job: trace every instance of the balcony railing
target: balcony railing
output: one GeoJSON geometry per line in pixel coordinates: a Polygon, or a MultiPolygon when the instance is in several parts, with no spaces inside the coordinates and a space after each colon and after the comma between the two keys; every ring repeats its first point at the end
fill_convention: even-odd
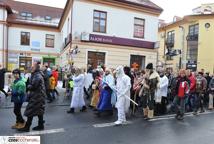
{"type": "Polygon", "coordinates": [[[198,35],[188,35],[186,38],[187,41],[198,41],[198,35]]]}

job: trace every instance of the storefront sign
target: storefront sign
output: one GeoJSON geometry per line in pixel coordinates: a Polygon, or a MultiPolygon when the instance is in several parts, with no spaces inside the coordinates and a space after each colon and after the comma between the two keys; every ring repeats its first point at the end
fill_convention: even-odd
{"type": "MultiPolygon", "coordinates": [[[[134,47],[145,48],[154,49],[154,47],[155,43],[153,42],[145,41],[141,40],[137,40],[124,38],[116,37],[106,36],[100,35],[90,34],[89,37],[89,41],[91,42],[98,43],[109,44],[114,45],[129,46],[134,47]]],[[[82,41],[84,41],[83,39],[82,41]]]]}

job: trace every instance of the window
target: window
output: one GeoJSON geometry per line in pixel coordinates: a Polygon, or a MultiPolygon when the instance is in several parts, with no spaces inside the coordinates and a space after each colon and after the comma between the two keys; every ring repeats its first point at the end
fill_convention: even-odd
{"type": "Polygon", "coordinates": [[[54,48],[54,42],[55,36],[54,35],[46,34],[46,47],[49,47],[54,48]]]}
{"type": "Polygon", "coordinates": [[[30,33],[28,32],[21,32],[21,45],[30,45],[30,33]]]}
{"type": "Polygon", "coordinates": [[[93,31],[96,32],[106,33],[107,18],[107,13],[105,12],[95,10],[94,12],[94,16],[92,17],[94,17],[93,24],[93,31]]]}
{"type": "Polygon", "coordinates": [[[197,24],[189,26],[189,35],[191,36],[198,35],[199,31],[199,24],[197,24]]]}
{"type": "Polygon", "coordinates": [[[27,19],[32,19],[32,13],[26,12],[21,12],[21,14],[20,14],[22,18],[27,19]]]}
{"type": "Polygon", "coordinates": [[[45,16],[45,20],[51,21],[52,20],[51,16],[45,16]]]}
{"type": "Polygon", "coordinates": [[[174,43],[175,35],[175,31],[173,30],[174,31],[169,31],[167,34],[167,43],[174,43]]]}
{"type": "Polygon", "coordinates": [[[134,37],[139,38],[144,38],[144,34],[145,20],[143,19],[138,18],[134,18],[134,37]]]}

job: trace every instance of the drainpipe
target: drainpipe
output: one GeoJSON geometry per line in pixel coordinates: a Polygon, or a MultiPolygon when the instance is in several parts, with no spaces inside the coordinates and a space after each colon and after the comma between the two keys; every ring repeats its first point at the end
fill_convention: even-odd
{"type": "Polygon", "coordinates": [[[166,28],[164,28],[164,67],[166,70],[166,64],[167,60],[166,59],[166,54],[165,56],[166,52],[166,28]]]}
{"type": "MultiPolygon", "coordinates": [[[[2,46],[3,49],[2,58],[3,67],[5,67],[5,51],[4,44],[5,46],[4,39],[5,41],[4,36],[5,36],[4,33],[4,22],[3,24],[3,33],[2,31],[3,38],[2,36],[3,40],[2,44],[3,48],[2,46]]],[[[5,11],[3,9],[3,22],[5,19],[5,11]]]]}
{"type": "Polygon", "coordinates": [[[9,32],[9,27],[7,25],[7,34],[6,47],[6,67],[8,71],[8,64],[9,50],[8,45],[9,41],[8,43],[9,39],[9,34],[8,36],[9,32]]]}
{"type": "Polygon", "coordinates": [[[179,69],[184,68],[184,64],[183,64],[185,61],[186,60],[185,55],[185,51],[184,47],[185,43],[184,45],[185,41],[185,28],[183,26],[179,26],[179,28],[181,28],[183,33],[182,36],[182,47],[180,57],[179,68],[181,68],[179,69]]]}

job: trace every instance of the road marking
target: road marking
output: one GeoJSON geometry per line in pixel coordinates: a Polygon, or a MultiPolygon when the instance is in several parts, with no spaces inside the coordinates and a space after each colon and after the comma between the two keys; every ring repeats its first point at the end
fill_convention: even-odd
{"type": "MultiPolygon", "coordinates": [[[[98,128],[111,127],[116,126],[114,122],[110,123],[106,123],[98,124],[94,124],[93,127],[98,128]]],[[[125,125],[132,124],[132,122],[131,121],[127,121],[127,122],[122,125],[125,125]]]]}
{"type": "MultiPolygon", "coordinates": [[[[173,115],[169,115],[157,117],[153,117],[155,118],[148,120],[150,121],[154,121],[165,120],[174,119],[175,115],[174,113],[173,115]]],[[[198,116],[201,115],[211,114],[214,113],[214,111],[209,111],[202,113],[198,113],[198,116]]],[[[185,113],[185,116],[183,117],[194,117],[196,116],[191,113],[193,112],[188,112],[190,113],[185,113]]]]}
{"type": "Polygon", "coordinates": [[[15,136],[19,136],[34,135],[42,135],[46,134],[59,133],[65,132],[64,128],[59,128],[61,129],[53,129],[49,130],[37,131],[22,133],[17,133],[13,135],[15,136]]]}

